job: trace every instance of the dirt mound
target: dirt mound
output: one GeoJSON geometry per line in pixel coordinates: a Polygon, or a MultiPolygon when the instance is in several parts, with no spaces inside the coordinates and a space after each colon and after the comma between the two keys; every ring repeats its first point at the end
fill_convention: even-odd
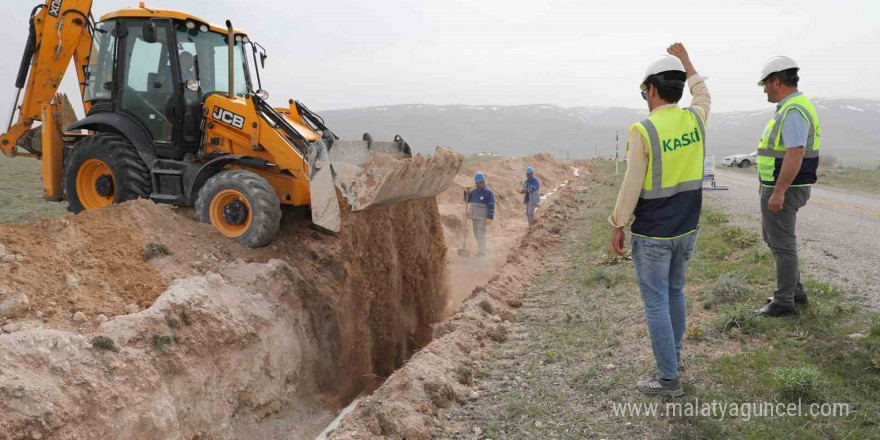
{"type": "MultiPolygon", "coordinates": [[[[473,377],[482,371],[481,362],[484,352],[493,344],[507,341],[509,324],[517,319],[517,309],[522,303],[520,293],[528,287],[528,282],[542,270],[541,252],[558,243],[560,233],[570,222],[571,215],[579,208],[574,201],[574,188],[582,189],[586,177],[580,177],[564,188],[544,206],[544,221],[529,230],[501,269],[487,284],[477,287],[456,312],[445,321],[435,326],[434,341],[420,351],[402,368],[396,372],[372,395],[363,399],[351,413],[344,417],[338,426],[327,438],[343,440],[364,439],[404,439],[413,440],[449,437],[455,424],[446,418],[446,411],[479,396],[479,391],[473,387],[473,377]]],[[[482,438],[466,432],[461,438],[482,438]]]]}
{"type": "Polygon", "coordinates": [[[429,198],[352,213],[344,209],[342,231],[334,236],[311,227],[308,211],[287,211],[275,244],[262,249],[246,249],[224,238],[210,226],[193,222],[192,211],[138,201],[60,219],[41,220],[30,225],[0,225],[0,243],[11,258],[0,264],[0,300],[23,292],[29,299],[29,310],[5,322],[14,333],[0,336],[0,439],[21,438],[33,432],[44,438],[305,438],[320,431],[320,426],[359,393],[373,389],[432,337],[430,324],[437,321],[446,300],[445,247],[435,199],[429,198]],[[167,248],[168,254],[144,262],[143,251],[149,243],[152,249],[167,248]],[[138,313],[123,314],[131,302],[148,309],[138,313]],[[105,314],[109,320],[100,324],[97,314],[105,314]]]}

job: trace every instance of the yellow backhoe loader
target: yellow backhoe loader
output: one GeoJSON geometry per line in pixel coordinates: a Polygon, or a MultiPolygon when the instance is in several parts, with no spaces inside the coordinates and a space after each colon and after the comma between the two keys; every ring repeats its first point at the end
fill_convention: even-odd
{"type": "Polygon", "coordinates": [[[353,210],[437,195],[450,185],[462,161],[457,155],[434,155],[408,168],[414,160],[409,146],[398,135],[392,142],[374,142],[367,133],[358,141],[339,140],[318,115],[292,99],[285,108],[272,108],[260,83],[260,69],[265,68],[266,50],[228,22],[222,28],[188,13],[139,7],[110,12],[95,21],[91,13],[92,0],[49,0],[31,10],[29,34],[16,81],[17,93],[7,132],[0,136],[0,149],[8,156],[28,156],[40,159],[45,199],[65,200],[73,213],[144,197],[156,202],[195,207],[196,219],[213,224],[221,233],[245,245],[258,248],[272,241],[279,226],[282,205],[311,205],[313,223],[337,233],[340,229],[339,192],[353,210]],[[76,120],[71,103],[57,91],[69,63],[74,62],[86,117],[76,120]],[[403,160],[369,161],[378,153],[387,153],[403,160]],[[364,169],[364,162],[394,163],[393,170],[374,164],[364,169]]]}

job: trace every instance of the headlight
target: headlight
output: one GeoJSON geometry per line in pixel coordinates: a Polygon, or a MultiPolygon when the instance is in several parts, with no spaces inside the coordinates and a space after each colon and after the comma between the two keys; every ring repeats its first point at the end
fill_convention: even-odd
{"type": "Polygon", "coordinates": [[[186,21],[185,26],[189,29],[191,30],[196,28],[196,23],[192,21],[186,21]]]}
{"type": "Polygon", "coordinates": [[[201,32],[205,33],[209,31],[209,27],[207,25],[203,24],[199,27],[200,32],[201,32]]]}
{"type": "Polygon", "coordinates": [[[239,35],[235,37],[235,41],[239,43],[243,42],[242,41],[242,36],[239,35]]]}
{"type": "Polygon", "coordinates": [[[249,38],[247,36],[243,36],[241,41],[244,43],[249,43],[249,38]]]}

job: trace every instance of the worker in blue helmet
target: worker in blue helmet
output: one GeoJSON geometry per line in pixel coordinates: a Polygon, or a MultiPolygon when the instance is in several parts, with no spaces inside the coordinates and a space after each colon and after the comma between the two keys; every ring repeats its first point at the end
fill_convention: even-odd
{"type": "Polygon", "coordinates": [[[534,177],[534,169],[530,166],[525,169],[526,179],[523,183],[520,193],[524,194],[524,200],[523,202],[526,207],[526,214],[529,226],[531,227],[534,223],[534,215],[537,207],[541,200],[540,197],[540,184],[537,178],[534,177]]]}
{"type": "Polygon", "coordinates": [[[475,187],[466,192],[466,199],[468,216],[472,222],[475,238],[478,245],[478,256],[485,255],[487,238],[487,226],[491,224],[494,219],[495,203],[495,199],[494,194],[491,189],[487,187],[485,177],[482,172],[477,172],[474,177],[475,187]]]}

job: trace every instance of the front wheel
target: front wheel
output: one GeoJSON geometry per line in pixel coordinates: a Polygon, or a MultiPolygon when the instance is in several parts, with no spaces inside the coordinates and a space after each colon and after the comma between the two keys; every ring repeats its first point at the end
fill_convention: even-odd
{"type": "Polygon", "coordinates": [[[63,183],[69,212],[78,213],[84,210],[96,209],[141,197],[148,198],[152,188],[149,170],[140,157],[131,143],[123,136],[111,133],[98,133],[78,141],[66,161],[63,183]]]}
{"type": "Polygon", "coordinates": [[[228,170],[211,177],[200,190],[195,205],[195,210],[198,221],[211,224],[224,235],[243,245],[253,248],[265,246],[272,242],[279,228],[282,214],[279,200],[273,187],[264,179],[253,172],[238,170],[228,170]]]}
{"type": "Polygon", "coordinates": [[[743,160],[738,164],[739,168],[748,168],[751,166],[751,162],[748,160],[743,160]]]}

